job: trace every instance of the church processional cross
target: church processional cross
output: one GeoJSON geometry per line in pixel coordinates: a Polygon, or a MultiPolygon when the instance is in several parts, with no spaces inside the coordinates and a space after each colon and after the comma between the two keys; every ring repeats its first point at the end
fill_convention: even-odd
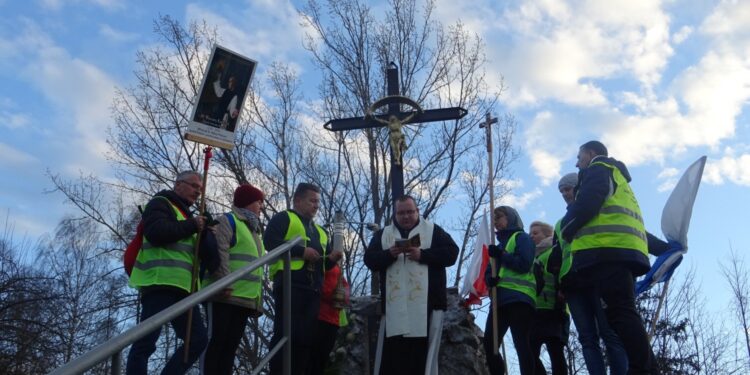
{"type": "Polygon", "coordinates": [[[411,123],[422,123],[462,119],[468,112],[463,108],[457,107],[423,110],[418,103],[411,99],[400,95],[398,68],[394,63],[390,63],[387,72],[387,96],[376,101],[368,110],[364,117],[358,117],[330,120],[323,126],[330,131],[343,131],[387,126],[389,130],[389,140],[391,148],[391,173],[390,171],[393,205],[396,199],[404,195],[403,168],[402,163],[403,153],[406,148],[406,141],[402,131],[402,126],[411,123]],[[387,105],[388,109],[387,114],[375,115],[376,110],[387,105]],[[401,103],[410,106],[414,110],[407,112],[401,112],[401,103]]]}

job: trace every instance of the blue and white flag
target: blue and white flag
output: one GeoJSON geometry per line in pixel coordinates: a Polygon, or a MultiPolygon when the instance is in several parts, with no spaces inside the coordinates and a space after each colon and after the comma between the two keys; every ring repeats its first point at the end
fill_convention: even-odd
{"type": "Polygon", "coordinates": [[[661,223],[662,231],[669,244],[669,249],[657,257],[650,270],[641,280],[636,283],[636,295],[646,291],[657,283],[666,281],[671,277],[674,271],[681,261],[688,248],[687,236],[694,203],[700,183],[707,157],[703,156],[691,165],[682,176],[669,197],[663,210],[661,223]]]}

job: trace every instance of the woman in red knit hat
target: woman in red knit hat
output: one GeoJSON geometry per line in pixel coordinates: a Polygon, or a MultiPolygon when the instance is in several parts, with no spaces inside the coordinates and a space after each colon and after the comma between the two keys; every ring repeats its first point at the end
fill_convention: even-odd
{"type": "MultiPolygon", "coordinates": [[[[213,297],[208,304],[208,316],[210,340],[202,362],[202,373],[213,375],[232,374],[236,351],[243,335],[248,318],[262,315],[262,287],[263,268],[258,268],[213,297]]],[[[219,217],[215,230],[221,264],[204,282],[204,286],[246,266],[265,253],[261,236],[263,231],[259,219],[263,204],[264,195],[261,190],[249,184],[243,184],[236,188],[231,211],[219,217]]]]}

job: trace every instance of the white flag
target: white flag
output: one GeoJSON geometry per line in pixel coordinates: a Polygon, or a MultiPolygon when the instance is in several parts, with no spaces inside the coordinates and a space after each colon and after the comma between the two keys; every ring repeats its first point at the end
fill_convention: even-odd
{"type": "Polygon", "coordinates": [[[460,295],[468,297],[469,301],[475,301],[471,303],[479,303],[478,300],[487,295],[488,291],[484,281],[484,273],[488,260],[486,248],[491,242],[491,232],[487,220],[486,214],[482,216],[474,248],[474,250],[466,271],[460,295]]]}

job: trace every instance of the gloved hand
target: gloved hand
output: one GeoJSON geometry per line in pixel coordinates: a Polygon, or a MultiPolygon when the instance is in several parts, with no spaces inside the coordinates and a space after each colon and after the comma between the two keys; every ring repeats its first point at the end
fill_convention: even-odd
{"type": "Polygon", "coordinates": [[[485,280],[487,287],[496,287],[499,282],[500,278],[497,276],[491,276],[488,274],[485,275],[485,280]]]}
{"type": "Polygon", "coordinates": [[[493,244],[488,246],[488,255],[492,257],[499,258],[501,258],[503,254],[503,250],[498,247],[498,246],[493,244]]]}
{"type": "Polygon", "coordinates": [[[208,211],[205,211],[203,215],[204,216],[206,217],[206,227],[210,227],[215,225],[219,223],[218,222],[208,211]]]}
{"type": "Polygon", "coordinates": [[[485,282],[488,287],[493,287],[497,285],[499,281],[499,278],[497,274],[497,271],[493,274],[491,267],[492,266],[488,264],[485,270],[484,274],[484,278],[485,282]]]}

